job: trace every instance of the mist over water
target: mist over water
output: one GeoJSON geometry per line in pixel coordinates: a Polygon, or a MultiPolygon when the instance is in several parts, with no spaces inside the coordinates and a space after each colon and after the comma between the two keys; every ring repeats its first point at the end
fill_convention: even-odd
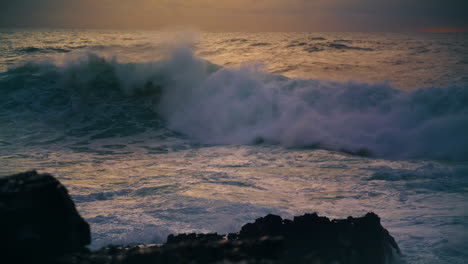
{"type": "Polygon", "coordinates": [[[406,256],[407,263],[464,263],[468,258],[462,249],[468,238],[464,232],[468,226],[467,196],[468,190],[468,108],[467,35],[445,35],[268,33],[260,34],[226,33],[166,37],[159,32],[39,31],[3,31],[0,35],[4,45],[0,45],[0,175],[31,169],[54,173],[69,189],[81,214],[91,223],[94,248],[111,243],[118,244],[163,242],[168,233],[193,231],[204,232],[232,232],[246,222],[268,213],[276,213],[287,217],[313,211],[332,217],[344,217],[373,211],[382,216],[383,224],[396,238],[406,256]]]}

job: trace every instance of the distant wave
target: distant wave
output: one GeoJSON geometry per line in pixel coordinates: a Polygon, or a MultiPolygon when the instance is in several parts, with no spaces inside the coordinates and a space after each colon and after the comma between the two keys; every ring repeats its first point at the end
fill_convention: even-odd
{"type": "Polygon", "coordinates": [[[70,44],[71,45],[54,46],[61,44],[57,42],[58,43],[50,43],[50,46],[29,46],[17,48],[14,51],[15,54],[39,54],[62,53],[67,53],[79,50],[92,52],[117,50],[126,51],[141,51],[154,50],[162,47],[153,43],[140,43],[128,45],[115,44],[111,45],[87,44],[80,45],[70,44]]]}
{"type": "MultiPolygon", "coordinates": [[[[304,47],[304,51],[311,52],[326,51],[341,50],[339,51],[351,50],[370,51],[374,51],[374,49],[370,48],[360,47],[350,46],[335,42],[346,42],[342,40],[338,40],[334,42],[320,43],[312,43],[296,41],[292,41],[289,45],[285,46],[288,48],[297,47],[304,47]]],[[[316,38],[314,39],[318,39],[320,38],[316,38]]]]}
{"type": "Polygon", "coordinates": [[[325,38],[321,37],[311,37],[313,38],[309,38],[309,40],[316,41],[320,41],[327,40],[325,38]]]}
{"type": "Polygon", "coordinates": [[[270,46],[271,44],[270,43],[262,42],[256,42],[258,43],[254,43],[249,46],[270,46]]]}
{"type": "Polygon", "coordinates": [[[64,48],[50,47],[34,47],[30,46],[32,47],[26,47],[17,49],[18,52],[25,53],[49,53],[53,52],[60,53],[66,53],[71,51],[71,49],[64,48]]]}
{"type": "Polygon", "coordinates": [[[468,160],[468,87],[455,86],[423,88],[407,92],[396,89],[387,83],[331,82],[319,80],[290,79],[283,76],[265,73],[253,66],[238,69],[222,68],[193,56],[189,49],[177,49],[165,59],[149,63],[120,63],[115,59],[105,59],[93,54],[73,59],[64,64],[50,63],[29,63],[0,74],[0,103],[1,119],[30,117],[44,121],[53,120],[60,124],[74,122],[85,124],[82,132],[111,127],[117,135],[130,135],[139,131],[160,128],[161,122],[167,127],[200,142],[210,144],[250,144],[254,143],[279,144],[290,147],[314,147],[391,158],[428,158],[458,160],[468,160]],[[131,133],[123,133],[129,127],[133,129],[131,133]]]}

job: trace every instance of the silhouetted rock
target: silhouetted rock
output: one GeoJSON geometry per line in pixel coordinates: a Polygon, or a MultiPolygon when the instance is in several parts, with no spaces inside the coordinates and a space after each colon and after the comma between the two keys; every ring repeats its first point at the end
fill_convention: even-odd
{"type": "Polygon", "coordinates": [[[132,264],[157,263],[175,263],[173,264],[185,263],[273,263],[280,258],[284,249],[283,239],[278,238],[263,237],[249,240],[241,240],[231,241],[223,239],[210,241],[203,240],[194,240],[191,238],[187,241],[181,241],[177,243],[168,243],[161,246],[156,246],[144,248],[133,248],[128,250],[122,255],[117,258],[122,261],[118,263],[132,264]]]}
{"type": "Polygon", "coordinates": [[[32,171],[0,179],[0,263],[94,264],[205,263],[298,263],[382,264],[390,263],[401,255],[398,245],[388,231],[381,226],[380,219],[375,213],[369,213],[362,217],[331,220],[313,213],[295,217],[293,220],[283,219],[279,216],[271,214],[244,225],[239,232],[226,235],[213,234],[189,234],[169,235],[166,243],[162,245],[120,247],[116,246],[106,247],[91,253],[83,247],[90,242],[89,226],[79,215],[64,186],[50,174],[39,174],[32,171]],[[3,260],[12,258],[13,262],[4,262],[3,260]]]}
{"type": "Polygon", "coordinates": [[[293,221],[287,219],[283,220],[279,216],[271,215],[257,219],[254,223],[250,223],[243,226],[236,239],[244,239],[262,236],[270,236],[283,237],[285,242],[286,252],[282,262],[300,263],[306,259],[310,259],[319,260],[323,263],[331,263],[335,262],[342,263],[376,264],[381,263],[388,263],[400,254],[400,250],[394,239],[387,230],[381,226],[380,219],[375,213],[369,213],[362,217],[358,218],[348,217],[347,219],[335,220],[331,220],[326,217],[320,217],[315,213],[295,217],[293,221]]]}
{"type": "Polygon", "coordinates": [[[222,240],[225,237],[222,235],[218,235],[217,233],[203,234],[189,233],[191,234],[182,234],[174,235],[172,234],[168,236],[166,244],[172,244],[182,242],[196,242],[194,241],[203,242],[209,242],[222,240]]]}
{"type": "MultiPolygon", "coordinates": [[[[144,247],[139,246],[119,249],[117,254],[112,255],[112,261],[107,263],[141,264],[150,263],[289,263],[318,263],[365,264],[379,264],[390,263],[398,258],[401,254],[397,244],[387,231],[381,226],[379,217],[373,213],[368,213],[363,217],[332,220],[326,217],[320,217],[315,213],[295,217],[293,221],[271,214],[244,225],[239,233],[232,233],[226,236],[215,234],[189,234],[169,235],[166,244],[158,246],[144,247]]],[[[94,256],[106,254],[101,251],[94,256]]],[[[108,252],[109,248],[103,251],[108,252]]]]}
{"type": "Polygon", "coordinates": [[[274,236],[279,235],[284,233],[282,229],[283,227],[283,222],[282,218],[276,215],[270,214],[264,217],[256,219],[254,223],[250,223],[246,224],[242,227],[238,237],[241,238],[248,238],[265,236],[269,235],[270,236],[274,236]]]}
{"type": "Polygon", "coordinates": [[[20,263],[20,260],[34,259],[36,264],[38,259],[45,257],[64,255],[84,250],[86,245],[90,243],[90,231],[88,223],[79,215],[65,187],[59,181],[49,174],[39,174],[33,170],[0,179],[0,244],[1,252],[0,257],[5,260],[11,258],[18,260],[11,263],[20,263]]]}

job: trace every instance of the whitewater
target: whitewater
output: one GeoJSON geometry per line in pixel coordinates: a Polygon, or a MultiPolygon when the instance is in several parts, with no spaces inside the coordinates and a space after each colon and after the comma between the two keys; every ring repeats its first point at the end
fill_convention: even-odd
{"type": "Polygon", "coordinates": [[[404,254],[403,263],[465,263],[468,259],[465,247],[468,237],[468,34],[313,33],[179,33],[144,31],[36,30],[3,30],[0,34],[0,176],[31,169],[54,174],[68,187],[81,215],[92,225],[92,249],[111,244],[160,243],[171,233],[192,232],[233,232],[246,222],[269,213],[290,217],[308,212],[339,218],[362,215],[370,211],[380,214],[383,224],[397,240],[404,254]]]}

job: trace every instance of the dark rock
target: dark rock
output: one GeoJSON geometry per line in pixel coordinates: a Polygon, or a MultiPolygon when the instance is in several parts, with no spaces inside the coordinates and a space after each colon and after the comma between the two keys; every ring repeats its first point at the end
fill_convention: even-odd
{"type": "Polygon", "coordinates": [[[276,236],[284,233],[283,230],[283,221],[281,217],[276,215],[270,214],[264,217],[256,219],[254,223],[249,223],[243,226],[239,234],[239,238],[248,238],[266,236],[276,236]]]}
{"type": "Polygon", "coordinates": [[[0,256],[4,259],[15,258],[19,264],[21,259],[37,259],[45,257],[64,255],[85,250],[84,246],[90,243],[90,227],[78,213],[65,187],[59,181],[49,174],[39,174],[33,170],[0,179],[0,247],[3,252],[0,256]]]}
{"type": "Polygon", "coordinates": [[[207,241],[190,240],[177,243],[173,243],[141,249],[142,248],[134,248],[127,251],[124,255],[120,256],[121,262],[126,264],[161,263],[240,263],[275,263],[283,253],[284,249],[283,239],[279,238],[262,237],[249,240],[239,240],[231,241],[227,240],[207,241]]]}
{"type": "Polygon", "coordinates": [[[207,242],[218,241],[223,240],[225,236],[221,235],[216,234],[218,233],[205,234],[201,234],[192,233],[188,234],[184,234],[172,235],[172,234],[168,236],[166,244],[170,244],[184,242],[188,242],[186,241],[193,242],[197,241],[200,242],[207,242]]]}
{"type": "Polygon", "coordinates": [[[368,213],[364,217],[333,220],[313,213],[295,217],[294,220],[283,219],[278,216],[270,214],[251,223],[244,225],[239,233],[232,233],[225,236],[214,234],[190,234],[170,235],[165,245],[144,248],[136,247],[121,252],[116,263],[142,264],[147,263],[286,263],[333,263],[356,264],[378,264],[391,263],[399,257],[401,253],[393,237],[381,226],[379,217],[373,213],[368,213]]]}
{"type": "Polygon", "coordinates": [[[283,237],[287,253],[283,256],[283,260],[293,263],[301,263],[306,259],[313,259],[322,263],[330,263],[335,262],[342,263],[371,264],[388,263],[401,254],[400,250],[394,239],[387,230],[381,226],[380,219],[375,213],[369,213],[362,217],[358,218],[348,217],[347,219],[335,220],[331,220],[326,217],[321,217],[314,213],[296,217],[295,216],[293,221],[287,219],[283,220],[278,216],[268,215],[266,217],[257,219],[255,222],[244,225],[238,235],[238,239],[243,239],[262,236],[270,236],[283,237]]]}
{"type": "Polygon", "coordinates": [[[94,264],[199,263],[310,263],[377,264],[390,263],[401,255],[399,247],[387,230],[382,227],[379,216],[371,212],[362,217],[330,220],[315,213],[296,216],[293,220],[283,219],[279,216],[270,214],[243,226],[239,232],[226,235],[213,234],[189,234],[169,235],[166,244],[149,246],[107,247],[93,252],[85,250],[84,246],[90,242],[90,233],[88,224],[80,217],[64,186],[50,174],[40,174],[32,171],[0,179],[0,263],[94,264]],[[3,261],[12,257],[14,261],[3,261]]]}

